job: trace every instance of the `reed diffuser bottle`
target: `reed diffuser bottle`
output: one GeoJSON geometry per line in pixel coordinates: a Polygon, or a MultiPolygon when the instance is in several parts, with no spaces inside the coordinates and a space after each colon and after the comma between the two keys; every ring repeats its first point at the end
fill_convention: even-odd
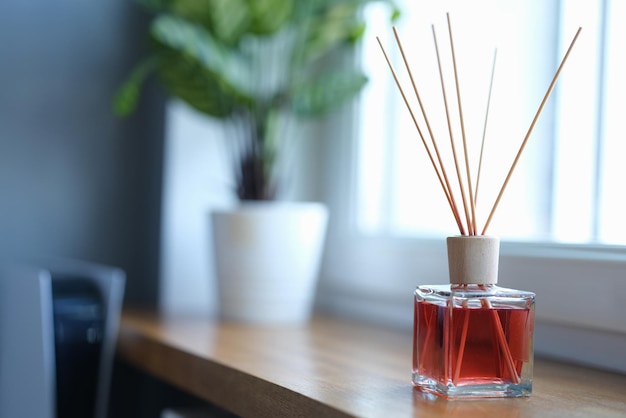
{"type": "Polygon", "coordinates": [[[497,287],[499,251],[499,239],[494,236],[451,236],[447,239],[450,285],[418,286],[415,292],[413,353],[413,383],[418,389],[448,398],[509,397],[530,396],[532,389],[534,319],[535,293],[497,287]]]}
{"type": "Polygon", "coordinates": [[[458,184],[452,185],[416,84],[398,32],[394,26],[394,35],[421,112],[422,120],[418,120],[418,113],[410,102],[394,67],[380,39],[377,39],[389,68],[413,121],[461,234],[447,239],[450,285],[418,286],[415,292],[412,382],[416,388],[447,398],[518,397],[531,395],[532,387],[534,315],[535,297],[534,293],[498,287],[499,239],[485,235],[504,192],[543,108],[582,29],[577,30],[550,84],[524,137],[482,229],[478,227],[476,197],[478,193],[480,176],[496,54],[493,62],[487,107],[475,183],[473,179],[468,149],[470,145],[465,133],[451,19],[446,14],[464,158],[458,158],[446,93],[445,84],[436,32],[433,25],[432,30],[450,139],[450,148],[458,184]],[[458,204],[454,194],[461,194],[462,211],[458,204]]]}

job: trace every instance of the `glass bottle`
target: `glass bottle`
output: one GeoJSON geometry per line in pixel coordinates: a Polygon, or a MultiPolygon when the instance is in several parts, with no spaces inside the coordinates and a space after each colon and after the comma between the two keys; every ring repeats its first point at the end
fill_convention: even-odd
{"type": "Polygon", "coordinates": [[[417,389],[446,398],[522,397],[530,395],[532,390],[534,315],[535,294],[530,292],[508,289],[497,286],[499,251],[499,239],[491,236],[458,236],[447,238],[450,285],[418,286],[415,293],[413,352],[413,384],[417,389]]]}

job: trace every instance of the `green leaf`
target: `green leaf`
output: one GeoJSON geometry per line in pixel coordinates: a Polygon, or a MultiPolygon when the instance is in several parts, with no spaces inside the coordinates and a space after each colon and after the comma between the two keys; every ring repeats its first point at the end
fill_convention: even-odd
{"type": "Polygon", "coordinates": [[[172,49],[193,57],[203,64],[208,69],[224,75],[225,79],[230,76],[229,72],[241,63],[235,62],[239,59],[235,50],[227,48],[214,39],[210,33],[199,25],[190,22],[182,18],[171,15],[164,14],[159,16],[153,21],[150,32],[153,38],[160,43],[172,49]]]}
{"type": "Polygon", "coordinates": [[[292,104],[294,112],[299,116],[319,116],[337,108],[351,99],[360,91],[367,81],[367,77],[361,73],[356,71],[336,70],[331,72],[327,72],[320,76],[305,83],[294,87],[292,104]]]}
{"type": "Polygon", "coordinates": [[[145,80],[157,67],[157,60],[153,57],[143,60],[137,67],[135,67],[128,77],[120,87],[116,93],[113,102],[113,110],[116,115],[120,117],[125,117],[131,114],[136,108],[139,98],[141,87],[145,80]]]}
{"type": "MultiPolygon", "coordinates": [[[[317,61],[343,45],[352,44],[361,38],[365,30],[365,23],[360,13],[360,9],[365,5],[379,0],[315,0],[310,3],[306,2],[298,2],[299,8],[294,14],[302,20],[300,25],[305,28],[306,32],[301,50],[295,58],[296,62],[309,63],[317,61]]],[[[387,0],[391,8],[393,20],[399,16],[399,10],[391,0],[387,0]]]]}
{"type": "MultiPolygon", "coordinates": [[[[171,0],[171,6],[168,10],[175,15],[200,24],[212,33],[216,39],[229,45],[237,45],[246,34],[263,35],[272,34],[281,29],[288,23],[291,17],[294,0],[171,0]]],[[[163,2],[168,0],[139,0],[151,2],[163,2]]]]}
{"type": "Polygon", "coordinates": [[[180,16],[192,22],[199,23],[213,35],[215,39],[227,45],[235,46],[249,29],[252,19],[250,15],[250,11],[246,3],[247,0],[175,0],[176,2],[173,11],[180,16]]]}
{"type": "Polygon", "coordinates": [[[356,10],[348,5],[339,4],[335,6],[330,7],[311,17],[305,24],[307,29],[298,60],[306,65],[323,57],[335,48],[348,42],[351,38],[358,21],[356,14],[356,10]]]}
{"type": "Polygon", "coordinates": [[[303,1],[301,0],[247,0],[251,18],[252,18],[249,32],[258,35],[267,35],[275,33],[287,24],[292,15],[294,1],[303,1]]]}
{"type": "Polygon", "coordinates": [[[253,100],[250,90],[249,64],[235,49],[229,48],[218,41],[201,25],[173,15],[161,14],[154,19],[150,32],[155,42],[155,55],[159,57],[158,75],[163,85],[170,94],[181,99],[196,109],[211,116],[222,118],[229,116],[236,107],[248,107],[253,100]]]}
{"type": "Polygon", "coordinates": [[[210,12],[212,32],[217,39],[229,45],[236,45],[240,40],[243,34],[247,32],[252,20],[249,9],[245,0],[212,0],[207,2],[211,4],[211,12],[210,12]]]}
{"type": "Polygon", "coordinates": [[[159,67],[159,78],[169,94],[182,100],[197,110],[208,115],[219,118],[225,118],[231,115],[234,110],[242,100],[225,86],[220,84],[218,80],[199,62],[193,58],[170,51],[171,55],[167,61],[167,65],[159,67]]]}

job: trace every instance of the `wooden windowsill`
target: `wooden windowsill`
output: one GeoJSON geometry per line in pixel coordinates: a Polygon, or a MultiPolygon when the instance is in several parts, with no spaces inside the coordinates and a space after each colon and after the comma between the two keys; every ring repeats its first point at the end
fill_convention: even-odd
{"type": "Polygon", "coordinates": [[[118,355],[138,368],[203,399],[238,415],[260,417],[301,416],[418,417],[461,416],[465,418],[490,416],[559,417],[624,416],[626,412],[626,376],[543,360],[536,358],[533,394],[530,398],[469,401],[448,401],[430,398],[413,389],[410,382],[411,352],[411,334],[338,318],[317,317],[304,327],[278,326],[265,327],[221,322],[203,318],[166,317],[140,310],[124,310],[118,342],[118,355]]]}

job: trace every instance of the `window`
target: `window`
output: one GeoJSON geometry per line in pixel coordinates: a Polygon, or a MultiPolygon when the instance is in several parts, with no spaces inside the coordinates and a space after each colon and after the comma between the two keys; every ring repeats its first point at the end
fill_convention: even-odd
{"type": "MultiPolygon", "coordinates": [[[[472,141],[471,161],[478,161],[494,48],[498,49],[485,149],[485,165],[477,198],[483,223],[532,119],[562,57],[579,25],[584,29],[531,136],[488,232],[502,237],[500,283],[505,286],[534,291],[538,294],[536,352],[626,372],[622,354],[626,346],[626,265],[625,199],[621,196],[621,179],[626,178],[626,165],[620,162],[626,150],[619,124],[626,87],[623,77],[626,50],[618,44],[625,36],[626,6],[615,0],[582,1],[481,1],[403,2],[404,18],[397,26],[427,110],[438,108],[429,118],[440,146],[448,140],[430,25],[434,22],[441,54],[449,53],[445,13],[449,10],[453,29],[467,138],[472,141]]],[[[336,220],[330,234],[319,299],[324,308],[408,328],[412,322],[411,292],[417,284],[447,282],[447,267],[444,236],[459,233],[416,131],[374,37],[379,36],[399,73],[405,73],[384,8],[371,7],[362,61],[372,79],[363,96],[353,147],[331,161],[333,198],[328,199],[336,220]],[[353,159],[354,171],[345,170],[345,163],[353,159]]],[[[450,61],[441,61],[447,72],[448,104],[456,109],[450,61]]]]}
{"type": "MultiPolygon", "coordinates": [[[[456,146],[463,172],[461,134],[457,107],[445,16],[446,8],[452,6],[451,19],[454,34],[464,118],[473,184],[477,183],[482,134],[486,131],[477,202],[478,219],[484,222],[555,71],[578,26],[584,29],[533,131],[489,229],[506,238],[583,243],[592,242],[626,244],[626,225],[621,215],[626,207],[618,192],[620,179],[626,176],[619,159],[626,151],[620,139],[618,98],[625,94],[622,73],[625,52],[614,40],[624,38],[626,31],[618,24],[626,15],[620,2],[503,2],[481,1],[482,7],[476,7],[476,2],[450,2],[432,7],[407,2],[404,24],[399,29],[428,117],[446,164],[451,183],[455,184],[455,171],[449,151],[449,138],[430,26],[432,21],[436,28],[456,146]],[[498,52],[487,126],[485,120],[493,52],[496,47],[498,52]]],[[[361,134],[358,225],[362,230],[417,235],[447,233],[455,228],[454,220],[428,158],[379,48],[371,43],[364,51],[364,65],[375,75],[362,105],[363,118],[361,134]]],[[[370,10],[373,30],[388,37],[383,43],[394,61],[408,97],[414,96],[383,10],[370,10]]],[[[411,102],[428,143],[427,130],[416,101],[411,102]]],[[[456,199],[460,206],[460,193],[455,189],[456,199]]]]}
{"type": "Polygon", "coordinates": [[[583,53],[578,55],[573,63],[575,70],[564,76],[563,87],[558,98],[555,136],[556,142],[554,163],[556,176],[554,185],[553,228],[555,238],[572,242],[597,242],[609,244],[626,244],[626,226],[622,214],[626,208],[626,204],[620,196],[621,180],[626,177],[626,169],[620,160],[626,155],[626,147],[619,124],[623,107],[617,97],[626,93],[626,85],[623,80],[625,49],[617,44],[626,36],[622,22],[626,15],[626,8],[622,1],[608,0],[587,2],[563,2],[561,18],[565,26],[579,20],[590,29],[581,46],[583,53]]]}

